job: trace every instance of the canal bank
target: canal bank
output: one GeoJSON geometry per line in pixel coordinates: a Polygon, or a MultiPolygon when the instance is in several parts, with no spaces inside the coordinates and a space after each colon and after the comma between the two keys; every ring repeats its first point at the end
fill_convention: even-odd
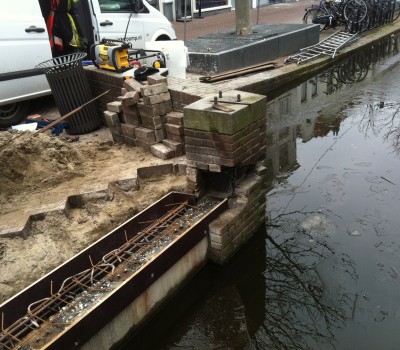
{"type": "MultiPolygon", "coordinates": [[[[397,209],[399,201],[398,178],[399,161],[398,152],[398,119],[399,101],[397,91],[399,68],[399,38],[394,36],[350,56],[344,61],[288,90],[278,94],[268,105],[267,161],[270,178],[266,183],[268,220],[252,239],[233,257],[228,265],[220,267],[210,264],[172,302],[172,306],[144,330],[145,335],[168,318],[168,310],[180,310],[181,316],[174,319],[175,323],[148,347],[154,349],[206,349],[215,348],[266,349],[270,348],[283,349],[398,349],[400,342],[396,331],[399,310],[398,303],[398,220],[397,209]]],[[[138,335],[125,349],[139,343],[146,350],[146,342],[138,335]]]]}

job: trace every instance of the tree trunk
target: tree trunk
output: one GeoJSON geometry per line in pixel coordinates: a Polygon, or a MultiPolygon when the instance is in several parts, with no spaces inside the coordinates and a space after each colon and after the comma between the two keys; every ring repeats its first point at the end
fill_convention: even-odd
{"type": "Polygon", "coordinates": [[[251,34],[252,32],[251,17],[250,19],[251,0],[236,0],[236,6],[235,10],[236,20],[236,35],[241,36],[246,36],[251,34]]]}

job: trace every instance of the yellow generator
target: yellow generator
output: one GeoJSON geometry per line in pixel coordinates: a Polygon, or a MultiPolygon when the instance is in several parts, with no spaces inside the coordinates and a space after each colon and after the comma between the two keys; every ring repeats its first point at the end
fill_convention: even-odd
{"type": "Polygon", "coordinates": [[[103,39],[99,44],[92,45],[90,51],[91,58],[94,65],[99,68],[116,71],[117,72],[123,72],[128,70],[132,68],[129,63],[129,57],[128,50],[132,46],[128,43],[120,41],[107,39],[103,39]]]}

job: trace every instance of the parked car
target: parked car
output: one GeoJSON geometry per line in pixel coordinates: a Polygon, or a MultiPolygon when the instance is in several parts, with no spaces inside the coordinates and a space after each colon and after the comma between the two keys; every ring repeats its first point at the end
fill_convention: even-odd
{"type": "Polygon", "coordinates": [[[104,38],[130,41],[133,48],[144,48],[145,42],[161,40],[176,40],[176,35],[170,22],[163,15],[144,0],[21,0],[17,3],[10,1],[5,1],[0,12],[0,74],[0,128],[4,128],[21,122],[26,116],[30,99],[52,94],[43,72],[35,69],[36,65],[58,55],[66,54],[71,49],[89,52],[90,45],[98,43],[104,38]],[[64,27],[72,28],[74,34],[72,40],[62,45],[64,27]],[[62,11],[57,11],[57,6],[67,9],[68,15],[62,11]]]}

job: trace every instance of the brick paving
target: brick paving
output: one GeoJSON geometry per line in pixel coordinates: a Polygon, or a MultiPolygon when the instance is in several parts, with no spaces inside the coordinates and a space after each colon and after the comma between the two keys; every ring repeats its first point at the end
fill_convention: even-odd
{"type": "MultiPolygon", "coordinates": [[[[177,35],[178,40],[191,40],[211,33],[229,30],[235,30],[236,25],[235,10],[223,13],[214,15],[205,16],[201,19],[194,18],[186,23],[178,21],[172,22],[177,35]]],[[[251,9],[251,22],[253,26],[260,24],[297,24],[302,23],[302,19],[304,15],[304,9],[307,7],[319,2],[315,0],[301,0],[294,2],[282,3],[261,7],[258,12],[257,9],[251,9]]]]}

